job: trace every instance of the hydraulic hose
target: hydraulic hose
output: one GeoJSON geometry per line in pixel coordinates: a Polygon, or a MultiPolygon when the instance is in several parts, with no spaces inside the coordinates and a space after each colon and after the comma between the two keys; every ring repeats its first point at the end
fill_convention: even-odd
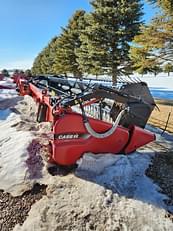
{"type": "Polygon", "coordinates": [[[88,119],[86,115],[83,107],[81,103],[80,102],[80,106],[82,111],[83,121],[86,129],[89,134],[96,138],[103,139],[101,138],[105,138],[111,135],[115,132],[122,117],[128,110],[128,108],[123,109],[118,115],[114,123],[113,122],[113,126],[107,131],[103,133],[99,133],[94,130],[93,129],[90,124],[88,119]]]}

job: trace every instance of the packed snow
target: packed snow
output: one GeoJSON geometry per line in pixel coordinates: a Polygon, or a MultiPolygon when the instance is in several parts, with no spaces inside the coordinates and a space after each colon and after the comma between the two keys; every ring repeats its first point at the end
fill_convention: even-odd
{"type": "Polygon", "coordinates": [[[173,206],[166,206],[164,202],[168,197],[158,192],[160,191],[159,187],[152,182],[152,180],[145,176],[145,172],[151,162],[151,159],[155,152],[146,153],[143,151],[134,153],[128,156],[122,155],[100,154],[99,156],[92,154],[85,154],[81,160],[79,160],[79,164],[78,168],[76,172],[77,176],[86,179],[103,186],[109,189],[114,192],[127,197],[132,198],[169,210],[173,211],[173,206]]]}
{"type": "MultiPolygon", "coordinates": [[[[34,183],[39,182],[44,174],[44,167],[42,170],[42,163],[40,160],[41,157],[38,157],[39,149],[39,143],[34,140],[36,140],[36,136],[34,132],[37,130],[34,126],[31,121],[33,119],[32,112],[35,108],[35,103],[31,101],[30,96],[20,97],[18,96],[16,91],[12,89],[0,89],[0,95],[2,96],[0,99],[0,189],[10,193],[14,196],[20,195],[24,192],[32,187],[34,183]],[[40,170],[41,174],[38,174],[40,170]]],[[[6,85],[4,80],[4,86],[9,86],[14,87],[15,85],[8,79],[6,85]]]]}
{"type": "Polygon", "coordinates": [[[13,113],[8,109],[0,111],[0,131],[1,129],[0,138],[0,154],[1,152],[0,159],[0,188],[6,191],[11,192],[15,196],[17,191],[17,193],[23,192],[23,190],[26,190],[25,184],[23,184],[27,171],[25,164],[27,158],[27,148],[33,138],[31,132],[20,131],[16,131],[15,124],[20,121],[20,116],[13,113]]]}

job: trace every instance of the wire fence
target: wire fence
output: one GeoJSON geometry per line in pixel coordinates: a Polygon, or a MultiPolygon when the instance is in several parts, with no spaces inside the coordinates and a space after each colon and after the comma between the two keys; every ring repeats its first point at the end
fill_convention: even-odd
{"type": "MultiPolygon", "coordinates": [[[[166,131],[172,133],[173,133],[173,112],[169,112],[167,116],[164,117],[166,118],[164,119],[160,119],[155,116],[151,116],[149,120],[149,123],[157,127],[158,127],[164,131],[162,132],[166,131]]],[[[162,118],[163,118],[163,116],[159,116],[162,118]]],[[[164,114],[165,116],[165,112],[164,114]]]]}

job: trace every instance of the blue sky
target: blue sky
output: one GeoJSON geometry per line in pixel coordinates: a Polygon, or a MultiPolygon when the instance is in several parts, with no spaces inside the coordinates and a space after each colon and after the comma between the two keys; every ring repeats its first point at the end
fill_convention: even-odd
{"type": "MultiPolygon", "coordinates": [[[[78,9],[90,10],[89,0],[22,0],[0,0],[0,7],[1,11],[0,16],[0,69],[7,68],[30,68],[34,59],[44,46],[45,47],[52,37],[60,33],[61,31],[61,27],[67,25],[68,20],[74,12],[78,9]]],[[[155,12],[156,10],[150,6],[145,4],[144,9],[145,14],[144,19],[145,21],[149,21],[155,12]]]]}

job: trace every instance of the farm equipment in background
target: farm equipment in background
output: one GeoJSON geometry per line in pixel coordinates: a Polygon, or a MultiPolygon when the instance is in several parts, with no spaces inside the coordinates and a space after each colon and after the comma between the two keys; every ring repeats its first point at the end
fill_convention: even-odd
{"type": "Polygon", "coordinates": [[[5,83],[6,81],[7,76],[6,76],[2,73],[0,73],[0,90],[8,90],[15,89],[15,87],[11,86],[11,83],[5,83]]]}
{"type": "Polygon", "coordinates": [[[96,81],[83,81],[78,79],[52,76],[38,76],[29,80],[19,79],[17,85],[20,95],[31,95],[38,104],[37,121],[42,122],[48,121],[52,122],[52,139],[50,139],[50,156],[49,161],[62,165],[70,165],[75,164],[78,159],[86,152],[91,152],[96,154],[101,153],[112,153],[116,154],[121,153],[128,154],[133,152],[138,148],[156,139],[155,135],[149,131],[143,130],[151,113],[155,106],[154,100],[150,93],[147,84],[143,82],[128,82],[120,83],[119,87],[112,87],[109,83],[104,85],[96,81]]]}

